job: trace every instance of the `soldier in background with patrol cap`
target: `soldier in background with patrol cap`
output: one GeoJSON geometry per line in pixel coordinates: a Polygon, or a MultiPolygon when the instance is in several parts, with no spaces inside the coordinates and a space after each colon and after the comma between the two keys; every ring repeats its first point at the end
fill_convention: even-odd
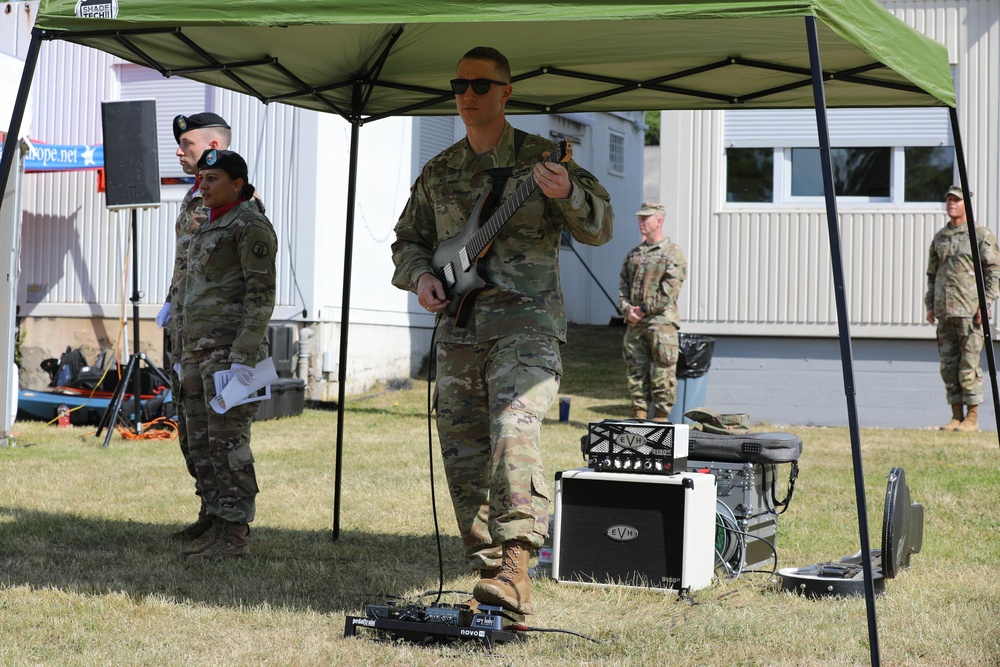
{"type": "Polygon", "coordinates": [[[171,391],[177,420],[179,445],[188,471],[195,481],[196,494],[201,500],[197,520],[171,534],[178,540],[191,540],[198,538],[212,526],[206,512],[206,503],[217,503],[217,490],[212,486],[204,488],[196,473],[197,465],[207,465],[207,461],[197,462],[191,456],[187,433],[183,389],[180,379],[181,339],[179,328],[183,318],[183,301],[186,284],[188,247],[192,235],[207,217],[208,212],[202,203],[197,163],[203,153],[212,148],[228,149],[231,141],[231,128],[221,116],[209,111],[188,116],[179,115],[174,118],[172,128],[178,147],[175,153],[184,173],[196,177],[193,186],[184,194],[175,226],[176,238],[174,267],[166,301],[156,317],[157,325],[166,329],[170,343],[169,364],[173,369],[171,373],[171,391]]]}
{"type": "MultiPolygon", "coordinates": [[[[971,432],[978,431],[978,408],[984,398],[980,357],[984,341],[981,313],[967,219],[967,204],[961,186],[952,185],[946,193],[946,207],[949,223],[935,234],[930,247],[927,271],[928,281],[925,299],[928,323],[937,325],[937,342],[940,359],[940,371],[952,409],[952,419],[940,430],[971,432]]],[[[1000,293],[1000,254],[994,234],[987,227],[976,225],[976,233],[988,310],[1000,293]]]]}
{"type": "Polygon", "coordinates": [[[209,211],[208,217],[192,236],[189,248],[183,318],[180,326],[182,351],[181,365],[190,452],[195,460],[209,463],[197,466],[196,473],[203,488],[214,488],[218,499],[207,504],[206,512],[212,526],[182,555],[191,560],[217,560],[247,557],[250,553],[247,539],[249,524],[255,517],[255,500],[258,490],[250,445],[251,420],[259,404],[252,402],[235,405],[219,415],[209,403],[219,393],[214,380],[216,372],[230,370],[234,379],[248,385],[253,379],[255,366],[268,355],[267,328],[274,308],[276,279],[275,266],[277,243],[274,231],[249,183],[246,162],[235,152],[212,148],[204,153],[198,163],[203,204],[209,211]]]}
{"type": "Polygon", "coordinates": [[[677,301],[683,282],[687,276],[687,260],[680,247],[663,234],[662,227],[665,209],[660,203],[644,203],[636,213],[643,242],[628,253],[621,267],[618,304],[627,325],[624,341],[624,356],[626,364],[626,376],[633,418],[647,419],[649,402],[653,405],[653,421],[667,421],[676,397],[676,369],[679,353],[679,334],[680,322],[677,301]]]}

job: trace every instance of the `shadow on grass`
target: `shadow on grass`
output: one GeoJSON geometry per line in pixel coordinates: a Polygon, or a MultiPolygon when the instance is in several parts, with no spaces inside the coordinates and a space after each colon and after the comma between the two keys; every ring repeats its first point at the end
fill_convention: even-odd
{"type": "MultiPolygon", "coordinates": [[[[237,608],[257,605],[329,613],[351,613],[392,596],[438,589],[438,554],[435,535],[380,534],[356,531],[342,532],[338,541],[332,540],[332,531],[293,530],[252,526],[250,540],[252,555],[248,559],[218,562],[190,562],[178,556],[189,544],[170,539],[170,533],[178,526],[134,521],[117,521],[0,507],[0,583],[5,587],[18,586],[97,595],[124,593],[137,601],[149,597],[173,601],[237,608]]],[[[470,574],[461,562],[447,561],[447,555],[463,553],[459,538],[442,536],[445,581],[470,574]]],[[[465,601],[454,595],[441,600],[453,603],[465,601]]]]}
{"type": "Polygon", "coordinates": [[[610,400],[620,400],[627,405],[628,395],[625,380],[625,368],[622,349],[625,327],[587,325],[570,325],[567,334],[567,342],[562,348],[563,374],[560,393],[610,400]]]}

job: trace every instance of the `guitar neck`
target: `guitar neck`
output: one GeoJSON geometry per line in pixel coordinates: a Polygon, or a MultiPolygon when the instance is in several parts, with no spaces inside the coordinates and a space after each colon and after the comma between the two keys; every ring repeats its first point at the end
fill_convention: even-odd
{"type": "MultiPolygon", "coordinates": [[[[483,250],[490,244],[503,227],[534,191],[538,187],[532,175],[517,187],[515,191],[490,217],[471,238],[467,246],[470,257],[478,257],[483,250]]],[[[559,162],[563,152],[561,143],[543,162],[559,162]]]]}

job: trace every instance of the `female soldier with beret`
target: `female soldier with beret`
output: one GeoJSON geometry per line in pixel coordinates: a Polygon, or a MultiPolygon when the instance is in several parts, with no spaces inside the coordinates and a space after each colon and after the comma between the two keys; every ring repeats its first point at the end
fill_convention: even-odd
{"type": "Polygon", "coordinates": [[[275,302],[276,235],[249,183],[246,161],[238,154],[229,150],[213,149],[204,152],[198,163],[203,203],[210,211],[208,219],[196,230],[190,242],[182,333],[182,372],[190,449],[201,454],[194,459],[210,462],[197,470],[197,475],[219,490],[219,505],[207,509],[213,525],[183,556],[189,559],[216,560],[247,557],[250,553],[247,543],[248,525],[255,515],[255,497],[258,491],[250,446],[250,425],[258,403],[252,402],[234,406],[220,415],[209,404],[216,394],[215,372],[230,369],[234,378],[246,383],[252,382],[254,366],[268,355],[267,329],[275,302]]]}

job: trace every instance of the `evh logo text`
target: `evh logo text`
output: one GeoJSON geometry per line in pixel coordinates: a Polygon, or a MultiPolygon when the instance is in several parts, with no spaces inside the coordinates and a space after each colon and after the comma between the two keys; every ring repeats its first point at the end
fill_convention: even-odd
{"type": "Polygon", "coordinates": [[[634,449],[647,443],[647,439],[642,435],[634,433],[622,433],[614,436],[614,442],[618,445],[624,448],[634,449]]]}
{"type": "Polygon", "coordinates": [[[631,541],[637,538],[639,534],[638,530],[636,528],[626,525],[615,525],[608,528],[606,532],[607,536],[616,541],[623,542],[631,541]]]}

